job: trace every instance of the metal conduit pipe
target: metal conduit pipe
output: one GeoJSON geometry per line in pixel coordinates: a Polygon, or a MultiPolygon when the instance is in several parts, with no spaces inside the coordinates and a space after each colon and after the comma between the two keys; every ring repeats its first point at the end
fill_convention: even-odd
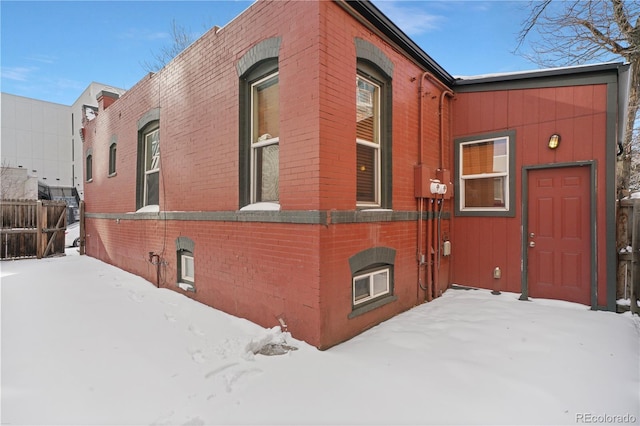
{"type": "MultiPolygon", "coordinates": [[[[425,257],[427,264],[427,296],[426,298],[427,302],[431,302],[433,299],[432,295],[433,291],[433,275],[432,273],[433,269],[431,266],[431,238],[432,240],[431,226],[427,225],[427,254],[425,257]]],[[[433,199],[429,199],[427,202],[427,221],[431,215],[431,207],[433,204],[433,199]]]]}
{"type": "MultiPolygon", "coordinates": [[[[440,135],[439,136],[440,148],[440,161],[439,168],[441,171],[444,167],[444,127],[445,123],[444,118],[444,100],[446,96],[454,97],[454,93],[449,90],[443,90],[440,97],[439,106],[440,125],[439,128],[440,135]]],[[[437,264],[435,265],[436,275],[439,278],[441,254],[441,218],[444,205],[444,196],[441,196],[440,207],[438,214],[437,221],[434,218],[434,222],[438,222],[437,223],[438,235],[433,239],[437,240],[436,249],[437,264]]],[[[439,292],[435,293],[434,298],[439,296],[439,292]]],[[[439,280],[437,280],[438,285],[439,287],[439,280]]]]}
{"type": "Polygon", "coordinates": [[[436,206],[437,213],[437,217],[434,217],[434,235],[437,231],[437,233],[434,237],[434,244],[435,248],[434,259],[434,274],[436,278],[433,279],[437,284],[437,288],[434,284],[434,298],[440,297],[439,281],[439,277],[441,257],[441,220],[442,212],[444,204],[444,198],[442,198],[436,203],[440,206],[436,206]]]}
{"type": "Polygon", "coordinates": [[[417,198],[419,216],[418,214],[417,233],[417,254],[416,252],[418,267],[418,282],[417,299],[420,300],[420,290],[425,291],[425,300],[428,288],[423,285],[422,274],[422,270],[424,265],[422,247],[422,217],[423,213],[424,199],[420,197],[417,198]]]}
{"type": "MultiPolygon", "coordinates": [[[[428,286],[425,288],[422,281],[422,269],[424,265],[424,259],[429,258],[423,254],[422,247],[422,224],[423,226],[422,209],[424,204],[424,200],[421,196],[416,199],[418,204],[417,233],[417,251],[418,275],[418,300],[420,297],[420,290],[425,291],[425,300],[430,300],[430,289],[428,286]]],[[[418,134],[419,132],[418,149],[419,153],[418,158],[418,164],[423,164],[423,99],[423,87],[424,73],[419,82],[418,100],[419,106],[419,125],[418,134]]],[[[429,273],[427,273],[427,281],[429,278],[429,273]]],[[[429,239],[427,238],[426,242],[428,245],[429,239]]]]}
{"type": "Polygon", "coordinates": [[[439,245],[437,227],[437,223],[436,216],[438,209],[438,200],[437,195],[433,202],[433,216],[431,225],[432,229],[432,239],[429,245],[432,245],[433,253],[433,264],[432,269],[433,273],[432,298],[438,298],[439,278],[439,269],[436,263],[437,254],[439,245]]]}
{"type": "MultiPolygon", "coordinates": [[[[438,214],[437,198],[436,194],[435,199],[431,198],[427,200],[427,221],[433,216],[433,223],[426,227],[427,231],[426,242],[426,256],[422,251],[422,214],[423,198],[418,199],[419,206],[418,227],[418,283],[420,288],[426,291],[426,300],[431,301],[433,297],[437,297],[437,286],[439,285],[440,227],[439,220],[441,216],[441,209],[438,214]],[[426,289],[423,287],[421,278],[422,272],[422,265],[426,262],[427,266],[427,285],[426,289]],[[432,259],[432,250],[434,251],[432,259]],[[438,220],[435,219],[437,214],[438,220]]],[[[425,71],[420,78],[419,87],[419,164],[423,164],[423,153],[424,135],[423,128],[424,112],[423,99],[425,87],[424,84],[426,79],[437,86],[441,91],[439,102],[439,168],[442,169],[444,164],[444,100],[446,96],[454,97],[454,93],[445,85],[429,72],[425,71]]],[[[440,203],[444,204],[444,198],[440,203]]]]}
{"type": "Polygon", "coordinates": [[[443,111],[444,99],[447,96],[453,97],[454,93],[448,90],[444,90],[441,94],[439,104],[440,127],[439,128],[439,138],[440,148],[439,146],[440,154],[440,160],[439,169],[443,169],[444,165],[444,115],[443,111]]]}
{"type": "MultiPolygon", "coordinates": [[[[442,209],[444,205],[444,196],[438,201],[437,194],[434,203],[434,210],[432,241],[434,250],[433,279],[433,298],[439,297],[439,290],[440,252],[440,231],[441,233],[440,224],[442,209]],[[437,207],[440,203],[440,208],[437,207]],[[437,213],[437,220],[435,216],[437,213]]],[[[444,101],[447,96],[453,97],[454,93],[446,86],[442,83],[431,73],[425,72],[422,77],[428,79],[442,90],[439,101],[439,169],[442,170],[444,166],[444,128],[445,124],[444,117],[444,101]]]]}

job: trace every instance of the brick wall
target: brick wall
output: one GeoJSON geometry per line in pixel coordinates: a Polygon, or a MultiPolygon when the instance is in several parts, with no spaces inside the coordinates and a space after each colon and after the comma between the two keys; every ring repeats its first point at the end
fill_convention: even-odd
{"type": "MultiPolygon", "coordinates": [[[[417,204],[413,191],[413,166],[419,162],[419,87],[422,70],[332,2],[258,2],[217,33],[210,31],[156,74],[148,75],[87,125],[86,149],[93,149],[93,181],[86,185],[87,253],[156,283],[156,268],[148,260],[149,251],[162,255],[160,287],[176,288],[176,238],[182,235],[194,241],[196,291],[185,294],[211,306],[272,328],[282,317],[295,337],[326,348],[421,302],[425,294],[418,289],[417,220],[381,220],[368,223],[331,223],[331,212],[355,211],[355,91],[356,59],[354,39],[359,37],[377,46],[393,63],[393,211],[415,213],[417,204]],[[270,37],[279,37],[280,125],[280,199],[282,223],[255,221],[239,212],[239,79],[235,64],[253,46],[270,37]],[[160,208],[161,212],[227,212],[231,219],[192,220],[160,220],[152,214],[133,214],[136,208],[137,121],[153,108],[160,108],[161,177],[160,182],[160,208]],[[381,246],[396,249],[394,302],[350,320],[352,290],[348,258],[365,249],[381,246]],[[321,219],[305,224],[286,219],[285,213],[319,211],[321,219]],[[108,178],[108,149],[115,135],[117,142],[117,175],[108,178]]],[[[433,169],[439,167],[439,90],[425,79],[424,162],[433,169]]],[[[444,258],[440,286],[444,289],[448,282],[448,262],[444,258]]],[[[441,223],[448,233],[449,225],[446,220],[441,223]]],[[[448,121],[448,103],[444,111],[448,121]]]]}

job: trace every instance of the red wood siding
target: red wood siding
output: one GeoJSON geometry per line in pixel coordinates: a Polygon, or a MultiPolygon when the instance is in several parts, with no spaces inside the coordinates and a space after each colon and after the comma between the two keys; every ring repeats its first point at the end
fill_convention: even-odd
{"type": "MultiPolygon", "coordinates": [[[[597,162],[597,188],[605,188],[605,156],[607,88],[605,84],[551,88],[521,89],[492,92],[458,93],[454,105],[454,138],[478,135],[510,129],[516,131],[515,170],[516,199],[511,201],[515,206],[516,215],[512,218],[480,217],[454,217],[452,282],[456,283],[515,292],[521,292],[522,167],[527,166],[593,160],[597,162]],[[547,147],[549,136],[554,133],[562,135],[559,149],[551,150],[547,147]],[[494,267],[501,267],[502,277],[498,281],[492,277],[494,267]]],[[[605,246],[600,243],[597,254],[598,262],[599,304],[605,304],[606,289],[605,246]]],[[[598,191],[597,198],[598,241],[605,241],[605,214],[604,191],[598,191]]]]}

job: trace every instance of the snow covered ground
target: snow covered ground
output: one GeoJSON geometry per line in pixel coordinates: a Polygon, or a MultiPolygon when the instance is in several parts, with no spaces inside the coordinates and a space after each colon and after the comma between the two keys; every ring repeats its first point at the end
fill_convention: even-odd
{"type": "Polygon", "coordinates": [[[66,258],[1,262],[1,424],[203,425],[208,424],[527,424],[640,423],[640,321],[631,315],[591,311],[580,305],[547,300],[519,301],[516,294],[493,295],[483,290],[448,290],[443,297],[398,316],[324,353],[275,329],[267,329],[204,306],[170,290],[158,289],[143,279],[68,249],[66,258]],[[299,349],[277,357],[253,354],[267,342],[284,342],[299,349]]]}

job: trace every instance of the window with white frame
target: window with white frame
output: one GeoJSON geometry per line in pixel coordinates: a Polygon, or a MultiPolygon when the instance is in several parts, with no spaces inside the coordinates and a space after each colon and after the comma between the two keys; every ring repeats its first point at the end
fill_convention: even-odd
{"type": "Polygon", "coordinates": [[[459,197],[459,208],[461,212],[468,211],[509,211],[510,207],[510,151],[509,135],[502,137],[461,142],[458,151],[460,192],[459,197]]]}
{"type": "Polygon", "coordinates": [[[390,293],[391,289],[390,282],[391,269],[387,266],[379,269],[368,271],[355,275],[352,280],[353,290],[353,307],[360,305],[390,293]]]}
{"type": "Polygon", "coordinates": [[[183,250],[181,254],[181,271],[180,278],[181,282],[186,282],[192,284],[195,280],[194,275],[195,277],[194,258],[192,253],[185,250],[183,250]]]}
{"type": "Polygon", "coordinates": [[[357,102],[356,123],[356,156],[357,168],[356,172],[357,200],[358,205],[380,206],[380,168],[380,86],[371,80],[359,75],[356,78],[356,98],[357,102]]]}
{"type": "Polygon", "coordinates": [[[151,205],[159,205],[159,188],[160,156],[159,133],[159,129],[157,128],[149,132],[144,135],[144,206],[151,205]]]}
{"type": "Polygon", "coordinates": [[[195,265],[194,256],[195,242],[188,237],[184,236],[181,236],[176,239],[176,252],[177,286],[183,290],[195,292],[195,265]]]}
{"type": "Polygon", "coordinates": [[[279,84],[278,73],[275,72],[251,84],[251,198],[251,202],[278,202],[279,198],[279,84]]]}
{"type": "Polygon", "coordinates": [[[177,284],[182,290],[195,292],[195,266],[193,252],[185,249],[178,250],[177,284]]]}

